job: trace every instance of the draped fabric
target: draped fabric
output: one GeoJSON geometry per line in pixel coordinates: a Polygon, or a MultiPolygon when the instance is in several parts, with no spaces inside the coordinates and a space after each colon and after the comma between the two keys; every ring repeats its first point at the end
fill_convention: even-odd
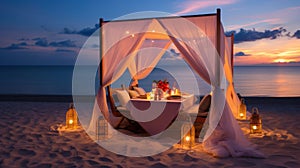
{"type": "Polygon", "coordinates": [[[170,46],[171,42],[170,40],[145,39],[145,40],[139,51],[137,51],[136,56],[135,55],[128,67],[130,73],[133,80],[133,83],[130,85],[134,85],[138,84],[138,80],[142,79],[146,77],[151,73],[153,69],[157,64],[169,46],[170,46]]]}
{"type": "MultiPolygon", "coordinates": [[[[165,29],[167,29],[171,39],[174,44],[183,55],[184,59],[190,64],[194,71],[212,86],[212,100],[208,120],[208,130],[202,129],[202,131],[199,138],[203,140],[203,146],[205,151],[219,157],[224,157],[231,156],[235,157],[240,156],[249,156],[262,157],[263,155],[255,150],[251,145],[251,143],[246,139],[244,135],[232,114],[232,111],[228,102],[232,102],[232,99],[228,99],[226,96],[227,85],[223,84],[225,80],[220,80],[226,78],[230,78],[230,81],[226,83],[231,83],[229,92],[232,93],[232,75],[231,68],[227,61],[222,62],[230,55],[231,51],[228,51],[229,48],[225,49],[227,44],[224,43],[226,39],[224,33],[223,34],[221,42],[226,45],[221,45],[221,55],[216,54],[214,45],[208,40],[203,37],[204,32],[184,22],[182,29],[181,26],[170,19],[160,20],[160,22],[165,29]],[[224,66],[225,72],[219,70],[224,66]],[[192,40],[188,37],[194,37],[196,40],[192,40]],[[208,71],[202,71],[204,67],[208,71]],[[179,38],[181,42],[177,42],[179,38]],[[209,78],[207,77],[207,73],[209,74],[209,78]],[[204,134],[204,138],[200,136],[204,134]],[[183,28],[186,31],[182,31],[183,28]]],[[[223,29],[221,29],[222,33],[223,29]]]]}
{"type": "MultiPolygon", "coordinates": [[[[227,88],[225,91],[226,100],[222,115],[218,124],[209,137],[203,141],[204,150],[208,152],[217,157],[228,157],[230,156],[235,157],[239,157],[243,156],[263,158],[265,156],[262,153],[255,149],[255,146],[248,141],[244,135],[237,122],[234,116],[237,112],[237,107],[240,103],[240,102],[234,90],[233,84],[233,80],[231,60],[231,53],[232,48],[230,47],[232,42],[230,39],[230,42],[226,36],[225,36],[223,28],[221,30],[221,54],[220,56],[223,63],[224,74],[221,74],[220,78],[225,77],[226,79],[226,84],[222,84],[227,88]]],[[[213,114],[208,117],[215,117],[213,114]]]]}
{"type": "Polygon", "coordinates": [[[99,107],[99,110],[95,110],[92,116],[88,131],[95,131],[95,123],[101,111],[106,118],[113,125],[118,122],[118,118],[112,116],[109,112],[106,98],[105,87],[111,84],[119,78],[124,72],[128,68],[132,78],[136,81],[145,77],[150,73],[170,44],[170,40],[174,44],[181,53],[183,58],[200,77],[212,86],[212,99],[210,111],[208,119],[208,129],[201,133],[202,137],[204,150],[216,156],[222,157],[229,156],[252,156],[261,157],[262,155],[253,148],[250,143],[245,137],[233,115],[237,102],[237,97],[233,85],[233,78],[231,68],[231,61],[228,61],[231,54],[231,49],[224,33],[223,28],[221,24],[221,37],[216,37],[217,23],[217,15],[206,16],[179,18],[180,17],[123,21],[118,21],[106,23],[103,27],[102,46],[102,82],[97,97],[97,103],[94,105],[99,107]],[[220,38],[221,46],[221,50],[219,54],[216,50],[217,38],[220,38]],[[160,40],[153,48],[152,40],[160,40]]]}
{"type": "MultiPolygon", "coordinates": [[[[220,119],[223,110],[222,107],[224,107],[224,101],[225,99],[220,87],[219,88],[219,83],[220,83],[217,71],[219,71],[219,67],[222,65],[219,61],[218,55],[216,52],[215,47],[208,38],[205,37],[205,32],[204,32],[196,26],[192,24],[187,20],[183,19],[179,21],[182,24],[178,24],[178,20],[179,19],[161,19],[160,22],[165,29],[168,30],[171,39],[174,44],[182,54],[182,56],[199,76],[200,76],[207,82],[211,85],[213,89],[212,94],[212,102],[210,111],[209,115],[214,117],[209,117],[209,125],[208,130],[203,130],[207,133],[201,133],[206,136],[202,137],[205,141],[212,133],[220,119]],[[180,38],[180,42],[178,41],[180,38]]],[[[212,24],[209,30],[216,29],[215,24],[212,24]]],[[[211,18],[211,23],[216,22],[216,18],[211,18]]]]}
{"type": "Polygon", "coordinates": [[[105,118],[110,122],[112,126],[116,125],[119,122],[120,118],[115,117],[109,112],[106,97],[106,93],[105,88],[109,85],[115,81],[123,74],[132,58],[131,57],[127,58],[130,54],[137,50],[141,44],[143,38],[148,27],[152,20],[141,20],[139,21],[128,21],[127,23],[123,22],[116,22],[106,23],[103,27],[102,40],[102,51],[103,55],[102,60],[102,78],[101,80],[102,82],[98,91],[97,97],[95,105],[98,106],[100,111],[96,110],[98,108],[95,108],[91,118],[90,124],[87,130],[88,132],[92,132],[96,130],[96,122],[99,116],[101,111],[105,118]]]}
{"type": "Polygon", "coordinates": [[[228,83],[226,95],[227,99],[229,100],[228,103],[234,117],[237,118],[239,105],[241,104],[241,103],[234,89],[233,69],[232,60],[230,59],[233,59],[232,55],[232,51],[233,49],[231,44],[233,43],[232,38],[223,36],[224,40],[225,57],[224,62],[224,69],[226,77],[228,83]]]}
{"type": "Polygon", "coordinates": [[[216,157],[230,157],[228,156],[237,157],[245,156],[248,157],[253,157],[264,158],[264,155],[262,153],[255,149],[255,146],[248,141],[244,135],[238,124],[233,116],[227,103],[226,104],[222,117],[218,125],[211,135],[212,136],[209,136],[207,140],[203,142],[204,150],[216,157]]]}
{"type": "MultiPolygon", "coordinates": [[[[212,76],[215,74],[214,66],[210,63],[205,64],[206,61],[213,62],[215,61],[214,55],[212,58],[210,54],[216,52],[211,47],[213,46],[209,40],[205,36],[205,32],[202,31],[197,27],[187,20],[183,19],[175,18],[177,19],[161,19],[159,20],[163,27],[168,30],[169,36],[172,41],[177,48],[182,54],[182,55],[185,60],[206,82],[211,83],[210,74],[207,72],[213,73],[212,76]],[[180,20],[180,24],[178,24],[178,19],[180,20]],[[186,26],[191,24],[191,27],[186,26]],[[205,51],[200,49],[205,48],[205,51]]],[[[214,25],[208,30],[215,29],[214,25]]]]}

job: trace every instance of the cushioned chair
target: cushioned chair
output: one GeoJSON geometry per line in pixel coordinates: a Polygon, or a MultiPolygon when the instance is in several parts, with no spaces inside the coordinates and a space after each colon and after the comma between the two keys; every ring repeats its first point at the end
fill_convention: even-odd
{"type": "Polygon", "coordinates": [[[116,129],[121,128],[121,124],[122,124],[123,128],[139,133],[140,132],[144,132],[144,131],[138,124],[138,123],[133,120],[132,119],[132,115],[131,117],[130,112],[126,107],[127,102],[130,100],[130,97],[128,92],[129,90],[123,86],[121,87],[123,88],[111,88],[109,85],[108,88],[108,98],[112,114],[116,117],[121,117],[121,118],[119,122],[115,127],[116,129]],[[133,127],[133,130],[129,128],[133,127]],[[123,123],[124,121],[124,124],[121,123],[123,123]]]}
{"type": "Polygon", "coordinates": [[[109,86],[107,87],[108,91],[108,96],[109,104],[111,109],[111,113],[116,117],[121,117],[121,119],[115,128],[119,128],[120,124],[127,118],[126,115],[126,114],[129,115],[130,113],[126,108],[125,106],[122,106],[117,96],[116,91],[119,90],[119,91],[124,90],[121,88],[113,89],[109,86]]]}
{"type": "Polygon", "coordinates": [[[195,132],[195,136],[198,138],[204,123],[208,115],[211,103],[211,95],[209,94],[203,97],[200,102],[199,105],[197,104],[193,106],[186,111],[185,112],[189,114],[191,118],[192,121],[194,121],[195,132]]]}

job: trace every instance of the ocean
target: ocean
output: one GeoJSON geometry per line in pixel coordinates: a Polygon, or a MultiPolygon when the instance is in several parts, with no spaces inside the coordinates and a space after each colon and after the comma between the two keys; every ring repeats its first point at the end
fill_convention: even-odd
{"type": "MultiPolygon", "coordinates": [[[[7,94],[52,95],[72,95],[72,84],[73,66],[0,66],[0,94],[7,94]]],[[[290,97],[300,97],[300,80],[299,76],[300,72],[300,67],[276,66],[239,66],[234,68],[234,84],[236,91],[243,96],[290,97]]],[[[203,95],[210,92],[211,87],[201,79],[185,68],[176,66],[163,69],[156,68],[147,78],[139,81],[139,85],[147,91],[150,91],[153,80],[162,80],[166,79],[171,87],[180,87],[180,89],[189,92],[193,92],[198,86],[200,95],[203,95]]],[[[114,87],[120,87],[121,84],[129,84],[129,74],[127,70],[121,78],[112,85],[114,87]]],[[[96,90],[99,85],[99,79],[97,75],[95,77],[95,86],[94,90],[96,90]]]]}

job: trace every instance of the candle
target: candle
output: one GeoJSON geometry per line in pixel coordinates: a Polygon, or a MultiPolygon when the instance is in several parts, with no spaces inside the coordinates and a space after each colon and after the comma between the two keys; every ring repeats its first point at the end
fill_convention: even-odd
{"type": "Polygon", "coordinates": [[[253,129],[256,130],[257,128],[256,124],[255,126],[254,124],[253,129]]]}

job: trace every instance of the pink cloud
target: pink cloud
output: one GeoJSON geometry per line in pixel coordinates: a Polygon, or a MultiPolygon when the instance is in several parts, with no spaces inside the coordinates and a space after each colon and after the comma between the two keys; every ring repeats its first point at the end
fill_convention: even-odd
{"type": "Polygon", "coordinates": [[[278,18],[275,18],[271,19],[266,19],[252,22],[244,24],[233,25],[227,26],[227,30],[234,30],[242,28],[244,28],[255,25],[263,23],[274,24],[279,22],[281,20],[278,18]]]}
{"type": "Polygon", "coordinates": [[[196,11],[200,9],[207,8],[207,7],[216,6],[232,4],[236,2],[238,0],[210,0],[198,1],[192,0],[188,0],[178,5],[183,9],[175,14],[179,15],[184,14],[196,11]]]}
{"type": "MultiPolygon", "coordinates": [[[[295,7],[290,7],[268,12],[262,13],[258,13],[255,15],[249,16],[248,20],[249,19],[250,20],[256,19],[256,21],[248,22],[248,23],[232,25],[226,26],[226,30],[236,30],[241,28],[245,28],[256,25],[261,24],[267,24],[275,26],[276,27],[272,27],[272,29],[277,29],[275,28],[282,27],[287,25],[290,27],[298,28],[297,22],[298,23],[299,22],[299,18],[298,15],[300,8],[300,6],[293,6],[295,7]],[[275,15],[276,17],[276,18],[274,17],[275,15]]],[[[243,20],[245,20],[248,18],[243,18],[243,20]]]]}

